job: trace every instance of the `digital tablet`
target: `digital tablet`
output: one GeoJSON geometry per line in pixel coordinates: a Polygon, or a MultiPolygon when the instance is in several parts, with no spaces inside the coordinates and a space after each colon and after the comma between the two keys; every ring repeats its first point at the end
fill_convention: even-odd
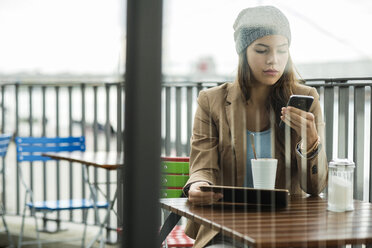
{"type": "Polygon", "coordinates": [[[289,191],[285,189],[275,189],[271,190],[267,189],[259,189],[244,187],[222,186],[211,185],[209,186],[200,186],[201,191],[212,191],[218,193],[222,193],[223,197],[219,203],[227,204],[246,205],[258,205],[270,207],[276,207],[280,208],[288,206],[289,191]]]}

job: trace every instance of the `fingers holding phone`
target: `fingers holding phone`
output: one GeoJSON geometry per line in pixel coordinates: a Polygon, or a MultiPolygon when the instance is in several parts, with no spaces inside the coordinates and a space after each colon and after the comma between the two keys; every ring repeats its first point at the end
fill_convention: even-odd
{"type": "Polygon", "coordinates": [[[280,126],[284,126],[283,122],[284,123],[294,129],[299,136],[302,137],[306,136],[306,141],[307,145],[312,145],[316,141],[318,136],[315,123],[315,119],[314,115],[310,112],[308,112],[310,108],[314,98],[312,96],[292,95],[289,100],[287,106],[282,108],[281,115],[281,121],[280,126]]]}
{"type": "Polygon", "coordinates": [[[286,124],[295,130],[298,135],[303,138],[306,136],[306,143],[307,147],[311,147],[317,140],[318,138],[318,134],[316,129],[315,118],[313,114],[293,107],[284,107],[286,108],[282,108],[282,113],[281,120],[286,124]]]}

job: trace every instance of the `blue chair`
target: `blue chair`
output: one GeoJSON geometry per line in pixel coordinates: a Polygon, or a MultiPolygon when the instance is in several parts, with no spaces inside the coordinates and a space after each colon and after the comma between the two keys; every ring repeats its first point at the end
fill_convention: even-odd
{"type": "MultiPolygon", "coordinates": [[[[8,134],[0,134],[0,157],[2,157],[3,162],[3,166],[1,170],[0,169],[0,174],[5,175],[4,166],[4,160],[7,153],[8,147],[9,144],[12,137],[12,135],[8,134]]],[[[8,228],[6,222],[4,215],[5,213],[3,205],[3,199],[0,199],[0,215],[1,215],[4,228],[4,230],[7,234],[10,248],[11,247],[13,247],[13,242],[8,228]]],[[[5,180],[5,176],[3,176],[3,180],[5,180]]]]}
{"type": "MultiPolygon", "coordinates": [[[[109,205],[107,202],[96,202],[92,201],[92,194],[89,199],[74,199],[46,201],[34,202],[34,193],[24,180],[22,174],[21,166],[18,166],[19,170],[20,179],[26,190],[25,199],[25,206],[23,210],[21,230],[19,238],[18,247],[28,244],[33,244],[37,243],[40,248],[41,244],[37,221],[36,212],[48,213],[57,211],[70,210],[94,209],[103,208],[107,209],[109,205]],[[22,242],[23,237],[24,223],[26,211],[29,207],[32,216],[34,216],[37,239],[36,241],[22,242]]],[[[42,155],[42,153],[59,152],[85,151],[85,137],[81,136],[82,137],[56,137],[52,138],[48,137],[16,137],[15,139],[17,150],[17,160],[19,163],[24,162],[34,162],[39,161],[46,162],[53,159],[42,155]]],[[[82,248],[85,244],[86,226],[87,211],[84,211],[83,217],[84,221],[84,231],[82,239],[82,248]]],[[[65,239],[63,240],[54,240],[57,242],[66,241],[65,239]]]]}

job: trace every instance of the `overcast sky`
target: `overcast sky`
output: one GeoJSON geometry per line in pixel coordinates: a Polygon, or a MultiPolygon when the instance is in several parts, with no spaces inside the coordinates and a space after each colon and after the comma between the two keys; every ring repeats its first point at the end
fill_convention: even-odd
{"type": "Polygon", "coordinates": [[[187,67],[191,61],[195,62],[201,57],[212,56],[215,60],[219,71],[228,74],[235,73],[237,62],[237,57],[234,44],[232,27],[236,17],[241,9],[259,4],[274,5],[281,9],[289,19],[292,33],[292,43],[290,49],[291,55],[295,63],[337,62],[372,58],[372,38],[370,25],[372,24],[372,1],[364,0],[300,0],[247,1],[243,0],[189,0],[187,1],[168,1],[166,12],[169,16],[165,21],[165,56],[166,66],[171,67],[173,71],[183,70],[187,71],[187,67]]]}
{"type": "MultiPolygon", "coordinates": [[[[235,0],[164,0],[163,56],[163,70],[165,74],[189,73],[193,65],[202,59],[208,57],[214,61],[219,74],[231,75],[235,73],[237,57],[234,47],[233,32],[232,26],[237,15],[241,9],[259,4],[268,4],[277,6],[287,15],[292,29],[292,43],[290,49],[294,63],[310,63],[359,60],[372,60],[372,38],[370,25],[372,24],[372,0],[263,0],[259,1],[235,0]]],[[[125,54],[122,48],[125,43],[125,29],[124,2],[117,0],[66,0],[62,1],[40,0],[0,0],[0,73],[13,73],[21,71],[48,73],[70,72],[75,73],[101,73],[108,74],[117,73],[119,67],[123,68],[119,61],[125,54]]]]}

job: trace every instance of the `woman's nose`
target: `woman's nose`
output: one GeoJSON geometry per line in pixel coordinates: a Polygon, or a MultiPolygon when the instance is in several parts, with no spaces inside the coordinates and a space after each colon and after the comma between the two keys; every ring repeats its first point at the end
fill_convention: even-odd
{"type": "Polygon", "coordinates": [[[269,54],[267,60],[267,64],[276,64],[277,62],[277,54],[274,52],[273,52],[269,54]]]}

